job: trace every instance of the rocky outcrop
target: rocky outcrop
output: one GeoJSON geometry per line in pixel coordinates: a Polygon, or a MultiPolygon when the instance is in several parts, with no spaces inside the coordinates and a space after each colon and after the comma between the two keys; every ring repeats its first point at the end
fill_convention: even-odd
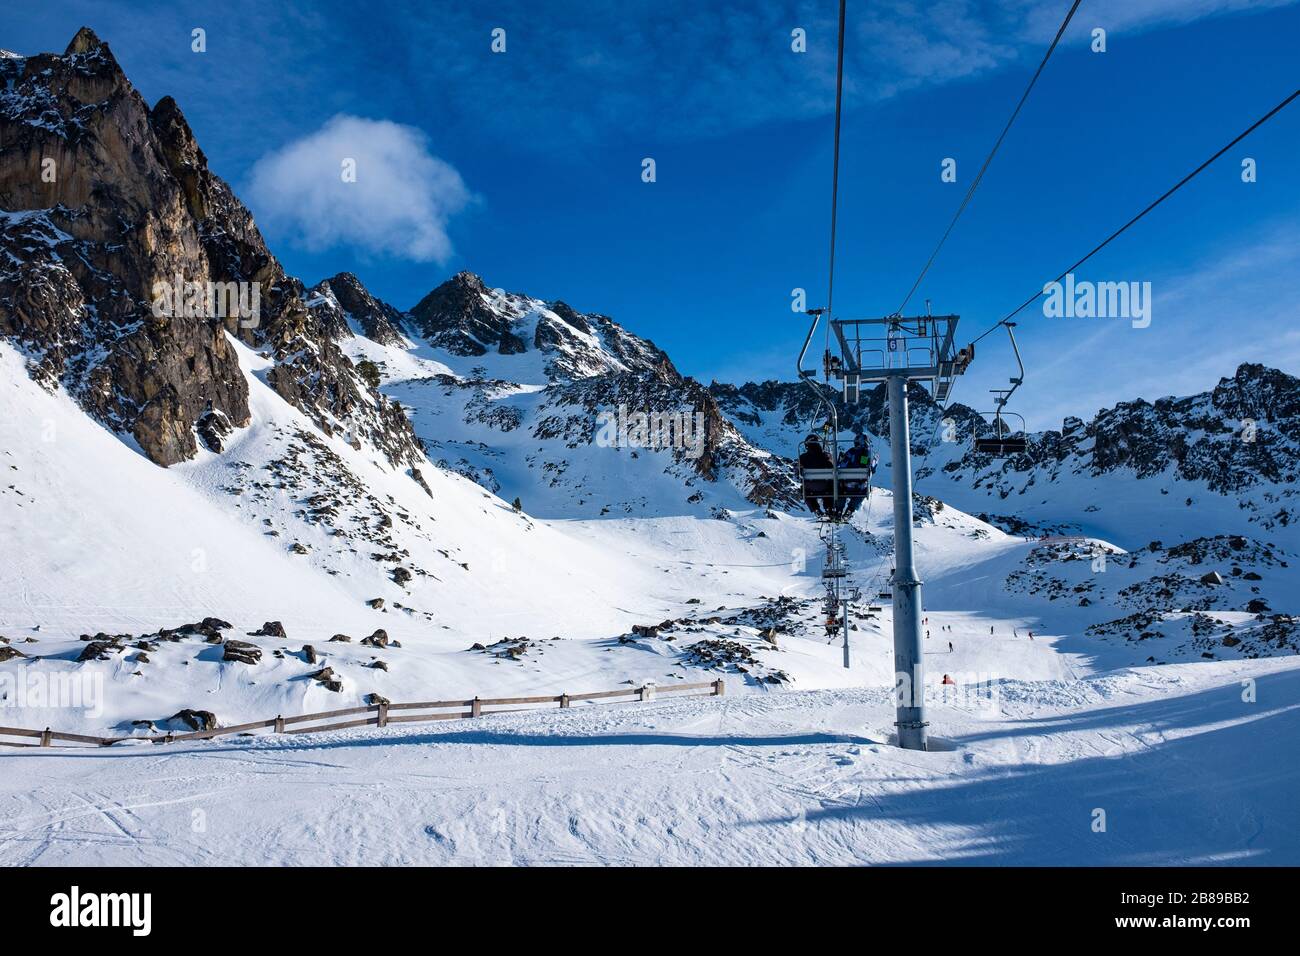
{"type": "Polygon", "coordinates": [[[513,323],[529,311],[528,301],[525,297],[488,289],[478,275],[462,271],[428,293],[410,312],[411,320],[420,333],[433,345],[460,356],[482,356],[490,350],[506,355],[523,353],[527,347],[526,343],[514,333],[513,323]]]}
{"type": "Polygon", "coordinates": [[[186,708],[181,710],[167,719],[169,723],[178,723],[194,731],[202,731],[215,729],[219,726],[216,716],[210,711],[186,708]]]}
{"type": "MultiPolygon", "coordinates": [[[[945,472],[1005,497],[1033,485],[1063,481],[1073,477],[1131,479],[1160,478],[1166,496],[1175,482],[1187,482],[1199,495],[1203,487],[1218,495],[1239,497],[1250,521],[1267,530],[1293,522],[1295,487],[1300,478],[1300,379],[1258,364],[1244,364],[1210,391],[1186,397],[1124,402],[1099,412],[1090,423],[1066,417],[1061,429],[1029,434],[1027,452],[996,463],[970,450],[942,467],[945,472]]],[[[1192,505],[1192,494],[1176,499],[1192,505]]]]}
{"type": "Polygon", "coordinates": [[[242,663],[248,665],[253,665],[259,662],[263,653],[256,644],[231,639],[224,642],[222,661],[242,663]]]}
{"type": "Polygon", "coordinates": [[[332,338],[338,339],[356,332],[380,344],[401,346],[407,341],[404,331],[402,314],[395,308],[373,296],[353,273],[343,272],[321,282],[306,293],[305,304],[319,316],[323,326],[332,338]]]}
{"type": "Polygon", "coordinates": [[[460,272],[431,291],[410,311],[409,324],[433,345],[459,356],[516,355],[535,350],[547,354],[545,371],[549,379],[569,381],[612,372],[648,372],[678,375],[667,355],[649,341],[627,331],[606,315],[580,313],[562,301],[551,302],[487,287],[482,278],[470,272],[460,272]]]}
{"type": "Polygon", "coordinates": [[[303,304],[301,283],[286,274],[266,246],[248,211],[220,178],[213,174],[176,102],[165,96],[151,110],[125,77],[107,44],[83,27],[63,54],[0,58],[0,210],[0,297],[0,332],[25,351],[32,376],[50,386],[61,385],[91,414],[114,431],[129,434],[148,458],[164,466],[193,457],[200,442],[219,450],[228,431],[249,424],[248,389],[231,337],[273,358],[266,382],[325,431],[376,446],[394,465],[418,461],[419,449],[404,414],[365,383],[319,321],[303,304]]]}

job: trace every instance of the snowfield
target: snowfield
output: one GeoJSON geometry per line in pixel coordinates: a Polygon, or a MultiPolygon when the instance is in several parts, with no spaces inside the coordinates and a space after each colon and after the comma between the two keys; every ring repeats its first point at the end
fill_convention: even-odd
{"type": "MultiPolygon", "coordinates": [[[[583,706],[435,724],[293,736],[230,737],[166,746],[130,741],[109,748],[0,748],[0,864],[838,864],[943,862],[1053,864],[1300,864],[1300,811],[1295,803],[1300,666],[1290,615],[1244,611],[1249,602],[1285,609],[1300,586],[1294,530],[1260,541],[1216,511],[1144,514],[1139,493],[1107,499],[1126,513],[1120,544],[1098,536],[1016,536],[951,504],[932,501],[921,510],[915,537],[926,605],[926,684],[933,752],[901,752],[893,747],[891,601],[892,499],[878,487],[844,535],[854,583],[863,591],[850,623],[851,668],[821,624],[819,531],[807,515],[753,506],[731,484],[684,476],[668,451],[610,449],[537,439],[538,462],[563,460],[577,478],[531,474],[524,430],[500,433],[445,380],[456,362],[426,347],[382,347],[356,339],[356,355],[383,359],[388,391],[402,396],[421,433],[462,449],[543,513],[521,512],[453,468],[395,469],[368,445],[325,434],[266,385],[267,358],[231,339],[249,386],[252,420],[216,452],[163,470],[86,416],[63,391],[46,392],[27,376],[21,353],[0,342],[0,540],[0,725],[120,737],[186,730],[181,711],[209,711],[220,725],[389,701],[556,694],[725,678],[726,697],[583,706]],[[40,695],[59,677],[92,692],[92,707],[40,695]],[[223,619],[216,635],[166,631],[212,617],[223,619]],[[600,513],[591,495],[618,494],[637,505],[600,513]],[[226,658],[232,640],[253,646],[254,663],[226,658]]],[[[535,403],[539,381],[484,392],[488,405],[535,403]]]]}
{"type": "Polygon", "coordinates": [[[1300,843],[1299,767],[1295,742],[1300,731],[1300,663],[1288,659],[1128,669],[1084,680],[1010,681],[994,714],[939,703],[931,714],[939,752],[904,752],[886,744],[892,708],[883,689],[840,689],[506,715],[444,725],[184,745],[0,754],[0,865],[725,864],[735,865],[937,863],[1060,865],[1147,864],[1295,864],[1300,843]],[[1243,682],[1252,682],[1257,698],[1243,702],[1243,682]]]}

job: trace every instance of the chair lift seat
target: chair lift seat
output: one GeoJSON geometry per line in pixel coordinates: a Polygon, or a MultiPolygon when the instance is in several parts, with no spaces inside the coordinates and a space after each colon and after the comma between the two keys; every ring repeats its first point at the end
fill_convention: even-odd
{"type": "Polygon", "coordinates": [[[1014,437],[975,438],[974,449],[977,453],[989,454],[996,458],[1002,458],[1011,455],[1024,453],[1027,449],[1027,440],[1024,436],[1014,437]]]}
{"type": "Polygon", "coordinates": [[[872,472],[869,468],[842,468],[836,469],[822,468],[820,469],[804,469],[802,474],[805,481],[813,480],[833,481],[838,470],[838,477],[841,482],[850,481],[867,481],[871,478],[872,472]]]}
{"type": "Polygon", "coordinates": [[[807,468],[801,470],[802,496],[806,502],[813,498],[834,499],[837,507],[843,499],[864,498],[869,492],[872,470],[868,468],[807,468]],[[838,486],[835,484],[838,475],[838,486]]]}

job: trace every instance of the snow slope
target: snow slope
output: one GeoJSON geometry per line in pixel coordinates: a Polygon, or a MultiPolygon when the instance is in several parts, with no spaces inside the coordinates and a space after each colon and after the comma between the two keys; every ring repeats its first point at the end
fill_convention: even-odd
{"type": "MultiPolygon", "coordinates": [[[[902,753],[890,748],[892,660],[889,602],[855,610],[849,671],[818,623],[820,542],[810,520],[748,505],[702,514],[537,521],[460,476],[430,467],[422,485],[369,450],[320,433],[262,383],[263,359],[239,345],[254,420],[218,454],[163,470],[24,375],[19,354],[0,344],[4,482],[0,495],[3,646],[25,655],[1,662],[3,724],[142,734],[135,720],[184,730],[169,718],[182,708],[213,710],[221,724],[354,705],[377,693],[394,700],[609,689],[633,682],[727,678],[727,698],[498,716],[480,723],[334,733],[309,738],[230,738],[163,749],[129,743],[107,750],[0,750],[0,862],[9,864],[522,863],[829,863],[962,861],[967,863],[1300,863],[1295,782],[1297,659],[1275,634],[1277,659],[1239,660],[1266,623],[1232,608],[1258,589],[1275,601],[1295,588],[1290,555],[1214,544],[1129,554],[1105,540],[1047,543],[1010,535],[948,505],[926,504],[916,534],[927,608],[925,661],[935,752],[902,753]],[[1195,632],[1191,620],[1093,634],[1155,580],[1178,575],[1178,600],[1198,601],[1227,631],[1195,632]],[[232,662],[199,637],[139,640],[212,613],[233,622],[229,636],[261,647],[258,664],[232,662]],[[103,681],[95,708],[19,700],[16,683],[60,673],[103,681]],[[1194,575],[1238,560],[1261,580],[1234,577],[1207,597],[1194,575]],[[131,636],[101,660],[76,660],[98,630],[131,636]],[[283,621],[288,638],[248,635],[266,620],[283,621]],[[323,665],[343,681],[336,694],[310,678],[323,665]],[[379,626],[394,640],[384,648],[357,641],[379,626]],[[1081,607],[1076,586],[1107,598],[1081,607]],[[1092,831],[1095,810],[1107,811],[1107,832],[1092,831]],[[1080,555],[1106,552],[1104,573],[1080,555]],[[653,635],[630,635],[631,624],[656,625],[653,635]]],[[[870,601],[888,578],[892,502],[879,489],[846,534],[856,580],[870,601]]]]}
{"type": "Polygon", "coordinates": [[[0,865],[247,865],[572,864],[779,865],[943,862],[1028,865],[1289,864],[1300,862],[1300,760],[1300,664],[1290,659],[1131,669],[1079,681],[1015,681],[1002,688],[1000,706],[991,714],[940,703],[931,710],[945,749],[929,753],[899,751],[885,742],[892,712],[884,690],[860,689],[624,705],[496,717],[433,727],[338,732],[319,736],[105,751],[0,753],[0,865]],[[1255,682],[1257,701],[1242,701],[1245,680],[1255,682]]]}

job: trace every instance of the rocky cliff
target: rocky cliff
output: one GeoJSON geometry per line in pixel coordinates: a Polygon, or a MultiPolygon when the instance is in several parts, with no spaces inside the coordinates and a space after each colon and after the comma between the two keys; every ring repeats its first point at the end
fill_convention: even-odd
{"type": "Polygon", "coordinates": [[[33,376],[52,385],[60,382],[98,421],[130,438],[157,464],[169,465],[194,456],[200,440],[219,450],[224,434],[249,422],[247,387],[232,340],[240,341],[274,361],[266,380],[281,396],[308,414],[322,430],[377,447],[393,465],[412,465],[419,457],[418,443],[401,411],[364,383],[321,322],[302,302],[302,288],[270,253],[249,212],[212,171],[176,103],[166,96],[151,109],[127,80],[107,44],[83,27],[62,55],[0,56],[0,301],[0,332],[24,350],[33,376]]]}

